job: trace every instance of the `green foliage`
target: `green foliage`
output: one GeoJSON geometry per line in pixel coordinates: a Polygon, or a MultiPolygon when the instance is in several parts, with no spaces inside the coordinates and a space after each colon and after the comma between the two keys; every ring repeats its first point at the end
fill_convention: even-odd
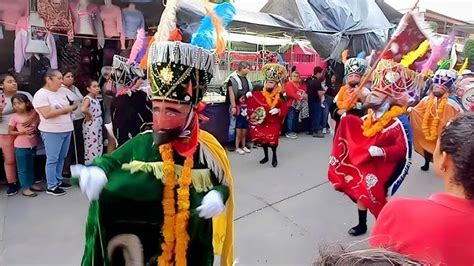
{"type": "Polygon", "coordinates": [[[473,69],[474,65],[474,39],[470,39],[465,42],[463,53],[465,58],[469,58],[469,69],[473,69]]]}

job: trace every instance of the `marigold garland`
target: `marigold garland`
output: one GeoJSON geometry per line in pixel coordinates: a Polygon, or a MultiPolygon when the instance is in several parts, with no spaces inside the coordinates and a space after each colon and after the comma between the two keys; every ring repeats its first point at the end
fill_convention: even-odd
{"type": "Polygon", "coordinates": [[[343,110],[349,110],[355,107],[356,104],[358,100],[358,98],[356,94],[356,90],[354,89],[350,92],[348,92],[349,89],[347,85],[342,87],[338,95],[336,104],[337,104],[338,109],[343,110]]]}
{"type": "Polygon", "coordinates": [[[368,110],[368,114],[364,120],[363,125],[363,135],[367,137],[372,137],[383,130],[393,119],[405,113],[406,109],[402,107],[398,106],[392,106],[389,111],[388,111],[380,118],[374,123],[373,119],[374,111],[371,109],[368,110]]]}
{"type": "Polygon", "coordinates": [[[189,240],[189,236],[187,232],[187,227],[189,219],[190,195],[189,188],[192,181],[192,168],[194,163],[192,156],[186,158],[182,172],[178,182],[179,185],[177,198],[178,212],[176,212],[175,199],[174,191],[176,187],[176,183],[175,166],[173,156],[173,152],[171,144],[165,144],[160,146],[160,151],[163,160],[164,186],[163,198],[164,218],[163,226],[162,230],[164,238],[162,245],[162,253],[158,261],[160,265],[174,265],[174,261],[178,265],[183,266],[187,265],[186,256],[189,240]],[[172,259],[175,254],[175,260],[172,259]]]}
{"type": "Polygon", "coordinates": [[[438,126],[440,121],[441,115],[443,112],[448,99],[446,95],[442,98],[436,110],[430,126],[428,125],[431,116],[431,112],[435,101],[437,101],[435,96],[431,95],[427,102],[425,112],[423,116],[422,124],[421,126],[423,134],[426,140],[431,141],[435,141],[438,136],[438,126]]]}
{"type": "Polygon", "coordinates": [[[280,94],[281,90],[278,86],[278,88],[273,89],[272,93],[269,93],[265,88],[262,93],[265,98],[267,104],[270,108],[271,109],[275,108],[275,107],[278,103],[280,99],[280,94]]]}

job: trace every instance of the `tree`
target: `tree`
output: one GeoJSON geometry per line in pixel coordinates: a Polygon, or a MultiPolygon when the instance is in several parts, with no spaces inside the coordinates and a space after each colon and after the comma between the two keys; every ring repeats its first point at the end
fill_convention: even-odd
{"type": "Polygon", "coordinates": [[[463,51],[464,57],[469,59],[469,64],[468,69],[474,70],[474,39],[470,39],[468,40],[467,40],[464,46],[464,50],[463,51]]]}

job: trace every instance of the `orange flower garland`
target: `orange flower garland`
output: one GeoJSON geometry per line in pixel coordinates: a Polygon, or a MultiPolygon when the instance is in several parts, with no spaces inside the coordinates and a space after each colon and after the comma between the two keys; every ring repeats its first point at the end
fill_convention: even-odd
{"type": "Polygon", "coordinates": [[[273,89],[272,93],[269,93],[265,88],[262,93],[265,98],[267,104],[270,108],[271,109],[275,108],[275,107],[278,103],[280,99],[280,94],[281,90],[280,87],[278,87],[273,89]]]}
{"type": "Polygon", "coordinates": [[[342,87],[337,98],[337,103],[336,101],[337,107],[341,110],[347,110],[345,111],[352,109],[356,104],[358,100],[358,99],[355,88],[352,92],[348,92],[348,87],[347,85],[343,87],[342,87]]]}
{"type": "Polygon", "coordinates": [[[363,135],[367,137],[372,137],[383,130],[393,119],[405,113],[406,109],[399,106],[393,106],[385,114],[374,123],[373,118],[374,111],[371,109],[368,110],[368,114],[363,122],[363,135]]]}
{"type": "Polygon", "coordinates": [[[183,169],[180,178],[178,182],[179,186],[178,193],[178,213],[176,219],[176,224],[175,228],[176,234],[176,247],[175,251],[176,255],[176,266],[185,266],[187,262],[186,259],[186,253],[189,241],[189,236],[187,232],[187,227],[190,214],[189,215],[190,200],[189,202],[190,195],[189,188],[192,182],[191,175],[191,170],[194,164],[192,155],[185,160],[183,169]]]}
{"type": "Polygon", "coordinates": [[[427,102],[425,112],[423,116],[422,125],[422,131],[424,136],[426,140],[431,141],[435,141],[438,136],[438,127],[441,115],[449,98],[445,95],[441,100],[437,108],[436,107],[436,112],[430,126],[428,125],[431,116],[431,112],[435,101],[437,101],[435,96],[431,95],[427,102]]]}
{"type": "Polygon", "coordinates": [[[161,246],[162,250],[162,254],[159,258],[159,265],[172,265],[171,260],[172,260],[175,243],[175,233],[174,235],[175,227],[175,197],[174,192],[176,184],[175,172],[173,154],[171,144],[163,144],[159,148],[163,161],[163,171],[165,179],[162,204],[164,209],[164,219],[162,231],[163,233],[164,241],[161,246]]]}
{"type": "Polygon", "coordinates": [[[165,144],[160,146],[160,151],[163,161],[163,171],[165,179],[164,188],[163,199],[162,203],[164,208],[164,219],[162,231],[164,238],[164,243],[162,243],[162,253],[158,260],[158,265],[174,265],[173,258],[174,254],[176,265],[184,266],[187,264],[186,257],[186,253],[189,241],[189,236],[187,232],[187,227],[189,218],[190,196],[189,188],[192,182],[191,171],[194,163],[192,156],[186,158],[182,172],[178,182],[179,185],[177,198],[178,212],[176,215],[175,196],[174,192],[176,185],[176,181],[175,168],[173,156],[173,152],[171,144],[165,144]]]}

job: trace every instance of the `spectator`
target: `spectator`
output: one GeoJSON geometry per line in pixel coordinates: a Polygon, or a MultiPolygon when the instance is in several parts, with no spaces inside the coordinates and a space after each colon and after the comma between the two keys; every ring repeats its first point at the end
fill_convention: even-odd
{"type": "MultiPolygon", "coordinates": [[[[13,96],[17,93],[17,83],[14,77],[10,74],[0,74],[0,89],[2,89],[5,97],[4,105],[0,107],[1,118],[0,123],[0,147],[2,150],[4,161],[4,167],[8,185],[7,194],[9,196],[16,195],[20,189],[20,185],[18,183],[15,157],[14,138],[16,137],[9,134],[9,122],[14,112],[13,106],[11,100],[13,96]]],[[[29,125],[38,117],[32,115],[24,124],[29,125]]],[[[31,96],[26,92],[18,92],[26,95],[31,98],[31,96]]]]}
{"type": "MultiPolygon", "coordinates": [[[[82,125],[84,120],[84,116],[78,107],[71,115],[73,121],[74,129],[69,148],[68,154],[65,160],[65,165],[63,171],[63,176],[70,177],[69,169],[71,164],[84,164],[84,145],[83,140],[82,125]]],[[[67,96],[69,100],[73,101],[75,105],[80,106],[84,98],[82,94],[79,90],[74,84],[75,78],[73,72],[69,70],[63,71],[63,87],[68,90],[67,96]]]]}
{"type": "Polygon", "coordinates": [[[11,117],[9,123],[9,134],[16,137],[14,141],[15,153],[19,179],[23,191],[22,194],[28,197],[35,197],[38,195],[33,191],[41,191],[40,187],[34,185],[35,179],[34,164],[36,152],[36,147],[38,143],[37,138],[37,125],[33,124],[26,126],[23,124],[34,115],[33,105],[26,95],[19,93],[12,97],[11,101],[15,112],[11,117]]]}
{"type": "Polygon", "coordinates": [[[323,69],[317,65],[313,70],[313,76],[307,80],[307,87],[308,101],[310,113],[311,127],[311,132],[314,137],[320,138],[324,138],[324,134],[322,133],[322,129],[326,126],[323,123],[323,112],[322,103],[321,99],[325,92],[325,91],[322,85],[323,69]]]}
{"type": "Polygon", "coordinates": [[[472,265],[474,261],[474,135],[474,113],[468,113],[455,119],[446,126],[439,138],[434,153],[434,165],[436,174],[444,181],[444,193],[433,194],[429,199],[419,199],[399,198],[389,201],[380,214],[372,233],[372,237],[370,242],[373,247],[380,247],[389,248],[395,251],[427,264],[446,265],[472,265]]]}
{"type": "Polygon", "coordinates": [[[330,79],[328,83],[326,79],[326,86],[327,88],[325,94],[325,103],[324,103],[326,107],[323,111],[323,123],[324,127],[323,130],[323,134],[325,134],[330,133],[329,118],[329,114],[332,109],[333,111],[335,107],[334,98],[337,94],[339,90],[340,86],[338,83],[336,76],[333,74],[330,79]]]}
{"type": "Polygon", "coordinates": [[[97,98],[101,90],[97,81],[90,80],[86,84],[88,93],[84,99],[81,109],[82,113],[85,115],[85,120],[83,124],[84,143],[85,155],[85,164],[90,165],[95,158],[102,155],[103,151],[103,140],[102,129],[103,123],[101,106],[97,98]]]}
{"type": "MultiPolygon", "coordinates": [[[[250,65],[245,62],[239,62],[238,70],[233,72],[228,78],[226,82],[227,90],[227,101],[230,105],[230,121],[228,135],[228,139],[229,143],[233,143],[235,139],[236,131],[236,115],[238,110],[237,106],[240,98],[244,96],[249,97],[253,89],[252,84],[246,75],[250,72],[250,65]]],[[[233,147],[233,145],[229,146],[233,147]]],[[[229,150],[233,150],[232,148],[229,150]]]]}
{"type": "Polygon", "coordinates": [[[251,151],[250,149],[246,147],[246,137],[248,128],[247,111],[247,107],[246,103],[245,96],[242,96],[239,101],[238,110],[236,117],[236,150],[240,155],[244,155],[246,153],[250,153],[251,151]],[[239,145],[242,144],[241,146],[239,145]]]}
{"type": "Polygon", "coordinates": [[[62,87],[62,74],[56,70],[48,70],[45,76],[44,83],[44,87],[37,91],[33,100],[33,105],[40,117],[40,121],[39,128],[46,152],[47,159],[46,168],[47,188],[46,193],[50,195],[59,196],[67,194],[64,189],[69,189],[72,185],[63,182],[62,172],[65,158],[67,155],[73,129],[73,123],[71,117],[71,113],[78,107],[72,101],[68,100],[67,96],[69,92],[66,88],[62,87]]]}
{"type": "Polygon", "coordinates": [[[296,131],[295,133],[296,120],[298,117],[299,110],[298,112],[297,107],[300,101],[307,101],[307,95],[301,83],[300,73],[298,71],[294,71],[291,75],[291,80],[285,84],[285,89],[287,100],[287,104],[289,111],[287,117],[287,130],[286,137],[290,139],[297,139],[298,137],[296,131]]]}

